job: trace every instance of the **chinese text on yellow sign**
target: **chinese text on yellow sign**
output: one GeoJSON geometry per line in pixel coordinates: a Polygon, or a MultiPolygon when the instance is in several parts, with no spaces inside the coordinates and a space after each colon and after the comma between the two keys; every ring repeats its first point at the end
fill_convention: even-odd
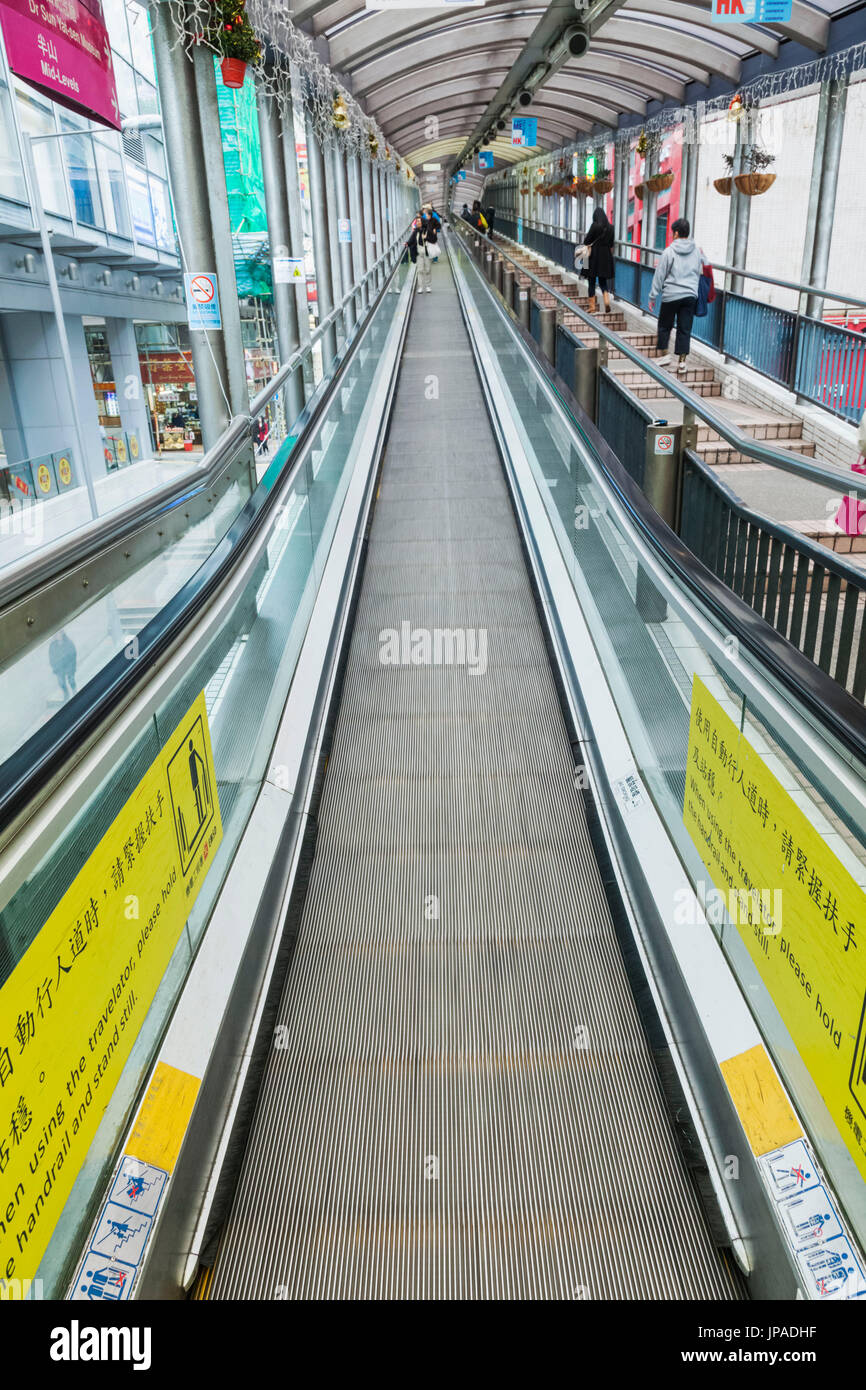
{"type": "Polygon", "coordinates": [[[2,988],[0,1004],[0,1281],[33,1277],[221,839],[222,831],[205,703],[202,693],[173,733],[2,988]]]}
{"type": "Polygon", "coordinates": [[[716,886],[729,898],[729,910],[767,988],[862,1175],[866,1178],[866,1029],[863,1024],[866,989],[866,895],[698,676],[694,677],[683,819],[716,886]]]}

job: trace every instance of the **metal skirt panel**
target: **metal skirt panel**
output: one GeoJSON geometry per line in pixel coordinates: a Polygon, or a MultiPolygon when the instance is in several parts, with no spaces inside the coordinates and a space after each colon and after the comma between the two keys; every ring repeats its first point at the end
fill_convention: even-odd
{"type": "Polygon", "coordinates": [[[447,264],[439,262],[431,295],[418,296],[408,337],[320,815],[316,854],[296,952],[279,1010],[279,1041],[268,1061],[238,1188],[218,1255],[210,1298],[491,1299],[730,1298],[736,1287],[715,1247],[676,1143],[621,958],[574,777],[573,761],[511,510],[447,264]],[[465,664],[410,664],[382,663],[383,642],[405,622],[411,632],[439,628],[486,634],[486,649],[467,647],[465,664]],[[431,375],[439,377],[439,396],[428,400],[431,375]]]}

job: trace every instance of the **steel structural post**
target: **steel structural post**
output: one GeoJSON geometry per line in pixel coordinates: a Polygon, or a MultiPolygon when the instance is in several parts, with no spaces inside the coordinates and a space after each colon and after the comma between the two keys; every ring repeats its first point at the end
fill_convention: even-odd
{"type": "MultiPolygon", "coordinates": [[[[325,221],[330,259],[333,293],[333,308],[340,304],[348,287],[343,285],[343,273],[340,252],[337,197],[334,155],[336,140],[332,138],[322,147],[322,157],[324,176],[325,221]]],[[[345,338],[347,330],[346,325],[346,317],[344,313],[341,325],[337,322],[337,342],[339,348],[341,335],[345,338]]]]}
{"type": "MultiPolygon", "coordinates": [[[[165,4],[159,3],[149,6],[156,71],[158,80],[167,161],[171,179],[173,208],[181,246],[182,265],[185,271],[202,270],[217,272],[204,173],[204,162],[193,66],[176,40],[176,35],[165,4]]],[[[205,451],[213,446],[229,423],[228,380],[224,340],[221,331],[193,330],[190,335],[199,417],[205,451]]]]}
{"type": "MultiPolygon", "coordinates": [[[[351,241],[340,240],[340,223],[348,224],[348,234],[350,238],[354,235],[350,214],[348,180],[345,152],[335,140],[332,151],[333,179],[336,196],[336,204],[338,245],[343,297],[353,289],[356,283],[354,272],[351,241]]],[[[344,319],[347,336],[355,324],[357,319],[356,304],[354,298],[347,304],[344,314],[344,319]]]]}
{"type": "MultiPolygon", "coordinates": [[[[304,219],[296,145],[295,112],[291,101],[287,101],[280,110],[281,145],[285,174],[291,254],[295,259],[302,259],[304,254],[304,219]]],[[[299,337],[302,346],[310,342],[310,317],[305,273],[304,278],[295,285],[295,297],[299,337]]],[[[293,70],[292,79],[293,85],[296,78],[293,70]]]]}
{"type": "MultiPolygon", "coordinates": [[[[334,307],[334,293],[331,262],[331,252],[327,220],[327,213],[324,159],[312,120],[308,117],[306,123],[308,168],[318,312],[320,322],[329,316],[334,307]]],[[[322,337],[324,371],[328,373],[337,351],[337,337],[335,324],[331,326],[322,337]]]]}
{"type": "MultiPolygon", "coordinates": [[[[373,191],[373,174],[371,161],[364,159],[360,167],[363,212],[365,231],[365,264],[367,271],[371,269],[377,257],[377,245],[374,196],[373,191]]],[[[375,295],[375,281],[370,281],[370,294],[375,295]]]]}
{"type": "MultiPolygon", "coordinates": [[[[847,100],[848,75],[831,81],[829,87],[825,135],[821,165],[821,174],[808,283],[822,288],[826,283],[832,237],[835,205],[847,100]]],[[[823,313],[823,300],[821,296],[808,296],[806,303],[806,315],[820,319],[823,313]]]]}
{"type": "MultiPolygon", "coordinates": [[[[258,123],[272,271],[273,297],[280,361],[285,363],[300,346],[297,299],[294,284],[279,281],[274,265],[275,260],[291,256],[291,236],[286,168],[280,141],[279,115],[274,100],[260,88],[257,93],[258,123]]],[[[286,384],[287,424],[291,425],[303,410],[305,397],[302,372],[299,367],[286,384]]]]}
{"type": "Polygon", "coordinates": [[[233,415],[246,414],[249,410],[249,393],[231,231],[213,53],[197,46],[192,54],[204,161],[204,172],[215,258],[215,267],[219,280],[222,329],[226,360],[229,392],[233,415]]]}
{"type": "MultiPolygon", "coordinates": [[[[646,196],[644,206],[644,225],[642,229],[641,241],[648,247],[654,247],[657,223],[657,193],[646,190],[646,196]]],[[[658,173],[660,161],[660,150],[654,149],[647,161],[644,174],[644,182],[658,173]]],[[[652,258],[645,252],[645,263],[652,267],[655,263],[652,258]]]]}
{"type": "MultiPolygon", "coordinates": [[[[365,251],[367,241],[364,218],[360,162],[357,154],[347,157],[349,200],[349,213],[352,230],[352,240],[351,245],[354,281],[360,286],[367,269],[365,251]]],[[[365,282],[360,298],[362,311],[370,303],[369,286],[365,282]]]]}

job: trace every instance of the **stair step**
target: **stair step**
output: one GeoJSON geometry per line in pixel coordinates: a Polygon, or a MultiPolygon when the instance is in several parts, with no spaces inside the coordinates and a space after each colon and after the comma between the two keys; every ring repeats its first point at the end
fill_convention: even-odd
{"type": "MultiPolygon", "coordinates": [[[[732,448],[725,440],[714,441],[710,440],[700,445],[701,456],[712,465],[754,462],[749,457],[732,448]]],[[[805,457],[815,457],[815,444],[811,441],[806,441],[801,438],[789,438],[779,441],[781,447],[789,449],[800,454],[805,457]]]]}

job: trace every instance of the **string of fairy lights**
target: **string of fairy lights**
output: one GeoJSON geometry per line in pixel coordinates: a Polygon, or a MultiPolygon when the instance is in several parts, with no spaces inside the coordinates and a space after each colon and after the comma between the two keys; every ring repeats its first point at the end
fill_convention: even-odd
{"type": "Polygon", "coordinates": [[[690,106],[667,106],[637,124],[582,138],[556,149],[514,165],[491,182],[518,179],[532,187],[558,167],[571,169],[572,158],[576,155],[581,166],[588,158],[594,157],[598,168],[603,169],[611,146],[630,148],[643,140],[656,148],[663,139],[679,129],[683,130],[685,140],[705,118],[760,108],[763,103],[802,91],[826,81],[837,80],[866,68],[866,42],[861,42],[837,52],[821,56],[786,70],[767,72],[729,92],[690,106]]]}
{"type": "Polygon", "coordinates": [[[317,137],[323,146],[338,142],[346,153],[370,162],[377,161],[411,181],[415,174],[391,147],[381,129],[337,79],[316,52],[312,38],[291,23],[284,0],[188,0],[164,0],[176,39],[190,58],[196,46],[208,48],[218,57],[228,53],[247,61],[259,89],[276,102],[282,114],[287,114],[298,99],[302,102],[317,137]]]}

